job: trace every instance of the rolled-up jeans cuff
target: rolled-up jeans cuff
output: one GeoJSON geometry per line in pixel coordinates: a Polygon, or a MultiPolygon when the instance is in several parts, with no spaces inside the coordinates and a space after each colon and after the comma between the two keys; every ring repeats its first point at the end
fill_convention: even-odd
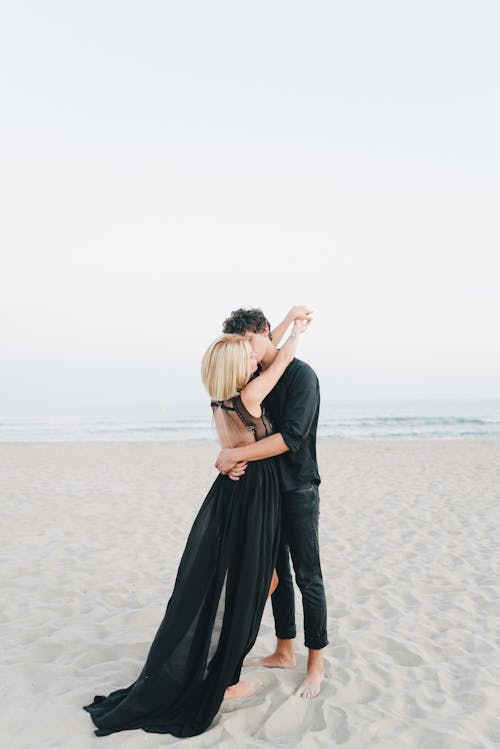
{"type": "Polygon", "coordinates": [[[306,638],[304,642],[305,647],[316,650],[322,649],[329,644],[328,637],[323,637],[325,638],[311,639],[306,638]]]}
{"type": "Polygon", "coordinates": [[[296,630],[288,630],[290,631],[281,632],[275,631],[275,634],[278,639],[294,639],[296,636],[296,630]]]}

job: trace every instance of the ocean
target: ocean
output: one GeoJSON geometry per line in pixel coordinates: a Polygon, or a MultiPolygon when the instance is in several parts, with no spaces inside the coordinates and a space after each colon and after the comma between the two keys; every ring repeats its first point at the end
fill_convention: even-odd
{"type": "MultiPolygon", "coordinates": [[[[0,442],[47,441],[132,441],[217,439],[209,404],[177,404],[172,405],[67,407],[16,409],[0,408],[0,442]]],[[[328,439],[500,439],[500,399],[454,400],[443,400],[329,402],[321,404],[317,438],[328,439]]]]}

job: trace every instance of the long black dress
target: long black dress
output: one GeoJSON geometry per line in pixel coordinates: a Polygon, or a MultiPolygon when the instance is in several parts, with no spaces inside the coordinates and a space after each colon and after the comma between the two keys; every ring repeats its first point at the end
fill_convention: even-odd
{"type": "MultiPolygon", "coordinates": [[[[248,463],[247,470],[238,482],[221,474],[215,479],[193,523],[180,563],[172,594],[141,673],[133,684],[104,696],[95,695],[93,703],[84,706],[97,728],[94,732],[98,737],[120,731],[141,728],[146,731],[185,737],[200,734],[210,726],[221,705],[227,687],[239,681],[243,660],[255,643],[270,586],[278,548],[280,525],[280,495],[275,461],[271,458],[248,463]]],[[[271,425],[265,413],[261,418],[251,417],[239,397],[226,401],[211,402],[223,446],[236,446],[260,439],[271,433],[271,425]]]]}

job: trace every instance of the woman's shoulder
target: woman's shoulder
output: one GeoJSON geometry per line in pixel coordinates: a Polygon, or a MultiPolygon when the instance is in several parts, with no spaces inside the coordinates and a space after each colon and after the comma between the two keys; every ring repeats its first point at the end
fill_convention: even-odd
{"type": "Polygon", "coordinates": [[[253,415],[249,410],[245,404],[242,397],[241,393],[232,399],[235,410],[241,412],[244,417],[249,421],[254,421],[260,418],[264,409],[260,403],[260,407],[261,413],[257,415],[253,415]]]}

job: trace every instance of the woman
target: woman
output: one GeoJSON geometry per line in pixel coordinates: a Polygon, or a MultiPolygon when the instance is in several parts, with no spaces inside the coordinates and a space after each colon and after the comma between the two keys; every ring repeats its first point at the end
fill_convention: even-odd
{"type": "MultiPolygon", "coordinates": [[[[93,703],[85,706],[97,728],[95,735],[105,735],[119,731],[141,728],[148,732],[167,733],[182,737],[200,734],[210,726],[224,698],[251,696],[262,690],[263,683],[239,682],[243,659],[255,643],[266,601],[277,581],[274,569],[280,533],[280,508],[278,479],[273,458],[250,462],[244,475],[236,482],[221,474],[216,478],[194,521],[180,562],[173,592],[141,673],[133,684],[104,696],[96,695],[93,703]]],[[[279,379],[294,356],[300,333],[308,328],[311,320],[296,318],[289,337],[270,366],[256,377],[257,361],[247,338],[232,334],[221,335],[206,351],[202,365],[202,379],[211,397],[216,427],[222,447],[236,447],[271,434],[272,427],[260,404],[279,379]]]]}

